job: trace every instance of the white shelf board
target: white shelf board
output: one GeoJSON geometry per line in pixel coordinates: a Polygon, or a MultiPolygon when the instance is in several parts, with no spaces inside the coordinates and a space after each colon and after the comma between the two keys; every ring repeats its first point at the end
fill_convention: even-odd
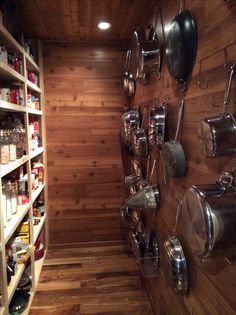
{"type": "Polygon", "coordinates": [[[26,106],[19,105],[8,102],[1,100],[0,101],[0,109],[3,109],[8,111],[21,112],[26,112],[26,106]]]}
{"type": "Polygon", "coordinates": [[[38,225],[34,225],[33,228],[33,242],[35,245],[35,241],[36,242],[39,235],[42,229],[46,219],[47,214],[45,213],[43,217],[41,217],[40,223],[38,225]]]}
{"type": "Polygon", "coordinates": [[[44,256],[42,258],[36,261],[35,262],[35,288],[37,288],[37,286],[39,279],[40,275],[44,262],[46,254],[46,250],[45,249],[44,256]]]}
{"type": "Polygon", "coordinates": [[[42,116],[43,114],[44,113],[40,110],[35,109],[31,108],[28,107],[28,113],[30,114],[42,116]]]}
{"type": "Polygon", "coordinates": [[[34,191],[33,190],[32,197],[32,205],[34,202],[42,191],[44,189],[45,185],[46,184],[42,184],[40,185],[39,185],[37,189],[34,191]]]}
{"type": "Polygon", "coordinates": [[[28,80],[27,81],[27,85],[28,89],[29,89],[38,93],[41,93],[41,89],[36,85],[28,80]]]}
{"type": "Polygon", "coordinates": [[[13,69],[7,64],[1,61],[0,62],[0,79],[2,80],[9,81],[13,81],[17,80],[18,81],[25,82],[25,78],[20,74],[13,69]]]}
{"type": "Polygon", "coordinates": [[[44,147],[40,147],[35,150],[32,150],[30,153],[30,159],[32,159],[40,154],[44,152],[44,147]]]}
{"type": "Polygon", "coordinates": [[[4,315],[5,313],[5,308],[4,307],[0,307],[0,315],[4,315]]]}
{"type": "Polygon", "coordinates": [[[18,206],[17,213],[12,216],[10,221],[8,221],[6,226],[4,229],[4,238],[6,244],[10,238],[13,234],[16,229],[22,220],[29,210],[31,203],[29,203],[27,204],[18,206]]]}
{"type": "Polygon", "coordinates": [[[24,155],[21,159],[17,159],[16,161],[11,162],[7,164],[0,164],[0,176],[3,177],[9,173],[13,171],[29,160],[29,156],[28,155],[24,155]]]}
{"type": "Polygon", "coordinates": [[[8,287],[8,298],[9,304],[13,296],[20,279],[22,275],[25,268],[25,265],[23,264],[18,264],[17,272],[16,275],[11,277],[11,281],[8,287]]]}
{"type": "Polygon", "coordinates": [[[36,72],[40,73],[40,69],[39,67],[33,58],[25,52],[26,57],[27,69],[29,70],[38,71],[36,72]]]}

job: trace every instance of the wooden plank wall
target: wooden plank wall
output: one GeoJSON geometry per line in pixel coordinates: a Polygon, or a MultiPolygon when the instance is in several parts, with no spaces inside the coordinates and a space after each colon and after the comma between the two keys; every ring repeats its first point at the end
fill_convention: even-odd
{"type": "Polygon", "coordinates": [[[108,46],[73,44],[44,43],[44,58],[45,92],[48,168],[49,192],[49,245],[88,242],[121,240],[122,236],[118,210],[122,199],[122,170],[118,137],[121,112],[121,76],[122,54],[121,50],[108,46]]]}
{"type": "MultiPolygon", "coordinates": [[[[190,294],[183,296],[176,294],[168,284],[165,265],[163,243],[167,236],[173,229],[177,204],[185,190],[193,184],[207,184],[217,180],[222,170],[236,165],[236,158],[220,158],[212,160],[204,157],[201,152],[200,145],[197,135],[197,129],[202,117],[215,115],[222,110],[224,92],[227,76],[222,64],[236,60],[236,5],[235,0],[228,4],[222,0],[185,0],[185,7],[193,12],[198,26],[198,47],[196,60],[189,88],[185,98],[185,108],[182,135],[182,144],[187,156],[188,166],[187,176],[178,179],[170,180],[169,185],[164,185],[161,162],[156,170],[156,179],[152,182],[158,182],[161,192],[161,206],[155,218],[147,221],[147,228],[156,230],[160,239],[161,249],[161,275],[156,279],[145,279],[145,283],[156,314],[163,315],[236,315],[236,266],[228,265],[223,258],[211,259],[207,261],[201,261],[193,256],[184,237],[184,231],[178,234],[183,244],[189,262],[190,278],[190,294]],[[198,80],[205,78],[209,80],[208,88],[204,90],[198,87],[198,80]]],[[[155,102],[163,101],[165,96],[169,96],[168,113],[169,136],[173,139],[177,120],[177,112],[176,85],[171,78],[167,70],[165,59],[164,61],[161,80],[146,86],[137,85],[137,91],[134,102],[134,106],[142,106],[148,102],[150,106],[155,102]]],[[[169,24],[179,9],[179,1],[173,0],[163,1],[163,19],[165,27],[165,35],[169,24]]],[[[230,110],[236,113],[236,86],[235,81],[232,93],[230,110]]]]}

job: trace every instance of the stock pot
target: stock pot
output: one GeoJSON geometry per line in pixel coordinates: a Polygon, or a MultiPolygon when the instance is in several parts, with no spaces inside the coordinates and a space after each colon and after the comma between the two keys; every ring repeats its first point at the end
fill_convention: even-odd
{"type": "Polygon", "coordinates": [[[226,257],[233,255],[235,255],[236,243],[236,191],[232,184],[232,177],[229,173],[223,172],[219,181],[215,184],[192,186],[184,193],[181,215],[181,225],[188,244],[194,254],[200,258],[205,258],[217,256],[226,257]]]}

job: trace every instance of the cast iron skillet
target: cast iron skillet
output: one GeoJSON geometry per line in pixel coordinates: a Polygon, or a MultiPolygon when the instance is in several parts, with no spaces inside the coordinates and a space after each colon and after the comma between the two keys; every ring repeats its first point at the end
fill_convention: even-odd
{"type": "Polygon", "coordinates": [[[189,76],[192,70],[194,63],[196,54],[197,44],[197,31],[195,22],[192,15],[188,10],[185,10],[176,15],[170,26],[170,29],[167,36],[166,51],[167,60],[167,64],[170,75],[176,80],[179,86],[179,90],[183,92],[187,89],[186,83],[189,76]]]}

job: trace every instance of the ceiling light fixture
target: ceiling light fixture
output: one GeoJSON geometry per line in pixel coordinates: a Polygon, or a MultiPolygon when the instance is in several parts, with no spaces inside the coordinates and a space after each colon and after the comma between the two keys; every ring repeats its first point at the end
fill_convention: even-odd
{"type": "Polygon", "coordinates": [[[100,28],[102,30],[106,30],[110,28],[111,26],[111,24],[107,22],[101,22],[97,25],[99,29],[100,28]]]}

